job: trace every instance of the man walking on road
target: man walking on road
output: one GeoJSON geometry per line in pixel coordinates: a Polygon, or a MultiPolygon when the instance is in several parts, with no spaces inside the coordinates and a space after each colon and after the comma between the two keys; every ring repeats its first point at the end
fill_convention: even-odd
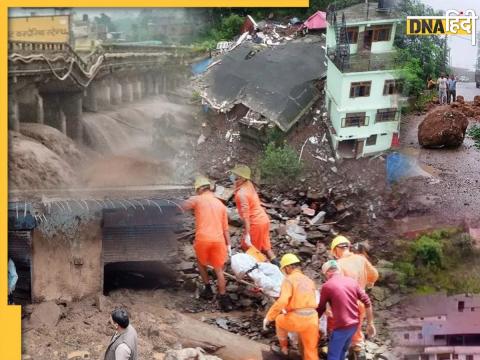
{"type": "Polygon", "coordinates": [[[330,260],[322,266],[322,273],[326,276],[327,280],[321,288],[320,301],[318,308],[318,313],[321,317],[326,309],[327,302],[329,303],[332,311],[334,320],[333,329],[329,342],[327,360],[344,360],[353,336],[357,330],[360,321],[359,317],[358,300],[365,304],[367,320],[367,335],[373,338],[376,334],[376,330],[373,322],[373,313],[370,300],[367,294],[363,291],[355,280],[349,277],[342,275],[340,268],[336,260],[330,260]]]}
{"type": "Polygon", "coordinates": [[[105,353],[104,360],[137,360],[137,332],[129,322],[129,317],[127,311],[124,309],[115,309],[111,314],[111,321],[115,329],[115,333],[112,337],[105,353]]]}
{"type": "MultiPolygon", "coordinates": [[[[351,252],[350,250],[351,246],[349,239],[343,236],[336,236],[331,243],[331,251],[333,256],[335,257],[343,275],[356,280],[362,290],[372,287],[378,279],[378,272],[375,268],[365,256],[351,252]]],[[[364,335],[363,334],[362,327],[365,316],[365,308],[362,302],[359,300],[359,324],[357,330],[352,338],[351,347],[355,355],[355,359],[362,360],[366,360],[364,335]]]]}
{"type": "Polygon", "coordinates": [[[447,93],[447,103],[449,104],[456,101],[456,85],[457,81],[454,76],[453,73],[447,81],[447,88],[448,86],[447,93]]]}
{"type": "Polygon", "coordinates": [[[259,197],[251,180],[251,171],[249,167],[244,165],[239,165],[231,170],[230,180],[235,184],[235,201],[240,216],[244,223],[244,232],[242,238],[242,247],[246,252],[252,245],[260,251],[266,254],[272,262],[278,265],[278,261],[275,261],[275,256],[271,248],[270,237],[270,220],[267,214],[261,205],[259,197]]]}
{"type": "Polygon", "coordinates": [[[264,320],[263,327],[266,328],[270,322],[275,321],[276,333],[279,340],[281,351],[283,355],[288,355],[288,332],[294,332],[298,333],[303,349],[303,360],[318,360],[318,346],[319,330],[318,315],[316,309],[316,290],[314,282],[309,278],[303,274],[299,266],[300,262],[299,258],[293,254],[285,254],[282,258],[280,264],[281,268],[286,275],[281,287],[280,297],[276,301],[269,310],[264,320]]]}
{"type": "Polygon", "coordinates": [[[214,296],[208,275],[207,266],[211,265],[214,269],[217,279],[220,307],[225,311],[229,311],[233,308],[230,299],[226,293],[226,282],[223,271],[225,263],[227,259],[227,253],[231,256],[231,249],[229,233],[227,211],[225,205],[217,198],[211,190],[211,183],[206,177],[198,176],[195,181],[194,187],[197,195],[191,197],[182,204],[183,210],[193,210],[195,218],[195,233],[194,248],[197,258],[200,275],[205,285],[205,287],[200,296],[206,300],[211,300],[214,296]]]}

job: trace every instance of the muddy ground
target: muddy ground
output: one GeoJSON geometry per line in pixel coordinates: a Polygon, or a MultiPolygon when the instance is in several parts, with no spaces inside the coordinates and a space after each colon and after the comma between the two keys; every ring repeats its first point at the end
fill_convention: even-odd
{"type": "MultiPolygon", "coordinates": [[[[433,178],[419,178],[407,185],[413,197],[419,199],[427,205],[431,214],[439,217],[446,222],[460,220],[466,217],[473,218],[480,218],[480,150],[475,148],[473,140],[467,135],[463,143],[460,147],[453,149],[442,148],[438,149],[432,149],[422,148],[418,143],[418,126],[425,116],[421,115],[409,115],[402,120],[402,136],[403,150],[417,159],[424,168],[433,175],[433,178]]],[[[469,119],[470,127],[479,122],[473,119],[469,119]]]]}

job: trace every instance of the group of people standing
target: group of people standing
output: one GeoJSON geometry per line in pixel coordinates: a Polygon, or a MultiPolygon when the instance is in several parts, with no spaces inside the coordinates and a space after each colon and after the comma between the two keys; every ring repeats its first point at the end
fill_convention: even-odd
{"type": "MultiPolygon", "coordinates": [[[[319,319],[323,314],[327,314],[329,339],[328,352],[328,360],[344,360],[347,352],[351,349],[356,359],[366,359],[362,326],[366,316],[367,322],[366,332],[370,336],[375,336],[376,331],[373,322],[373,313],[371,303],[365,289],[372,286],[378,278],[378,273],[366,256],[352,252],[350,240],[343,236],[336,236],[331,243],[331,254],[333,259],[326,262],[321,268],[326,281],[321,286],[319,299],[316,284],[301,271],[301,260],[294,254],[284,254],[279,263],[273,252],[270,241],[270,220],[263,207],[251,179],[251,169],[244,165],[239,165],[230,171],[230,179],[234,184],[234,197],[237,209],[244,225],[241,240],[241,248],[246,251],[253,247],[264,253],[272,263],[278,265],[285,275],[279,297],[267,312],[263,324],[265,329],[274,321],[281,354],[289,355],[288,333],[294,332],[298,334],[304,360],[317,360],[320,334],[319,319]]],[[[226,282],[223,272],[225,263],[231,254],[231,244],[228,229],[228,219],[226,206],[214,195],[211,182],[205,177],[197,176],[194,186],[196,194],[184,202],[182,206],[184,210],[192,210],[195,217],[195,237],[194,246],[200,274],[205,286],[200,296],[205,299],[213,299],[214,295],[207,270],[209,265],[213,268],[217,278],[218,292],[217,299],[222,310],[231,311],[232,305],[226,292],[226,282]]]]}
{"type": "Polygon", "coordinates": [[[449,75],[441,74],[441,75],[436,82],[431,78],[428,79],[427,86],[428,90],[433,90],[437,85],[438,89],[438,97],[440,105],[449,104],[452,102],[456,101],[456,88],[457,80],[453,74],[449,75]]]}

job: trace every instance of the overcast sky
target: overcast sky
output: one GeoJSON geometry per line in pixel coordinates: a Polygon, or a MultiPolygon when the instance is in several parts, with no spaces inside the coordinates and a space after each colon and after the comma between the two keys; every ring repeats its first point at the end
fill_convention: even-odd
{"type": "MultiPolygon", "coordinates": [[[[449,45],[451,49],[451,65],[457,67],[471,69],[475,68],[477,49],[477,47],[471,45],[471,38],[467,36],[449,36],[449,45]]],[[[438,10],[443,10],[445,11],[449,9],[462,10],[472,9],[475,10],[476,14],[480,16],[480,0],[422,0],[422,2],[438,10]]],[[[480,21],[477,20],[476,27],[477,32],[480,31],[480,21]]]]}

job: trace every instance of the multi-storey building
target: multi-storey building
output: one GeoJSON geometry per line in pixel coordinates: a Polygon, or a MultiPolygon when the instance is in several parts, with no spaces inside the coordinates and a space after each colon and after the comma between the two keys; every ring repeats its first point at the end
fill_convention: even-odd
{"type": "Polygon", "coordinates": [[[465,295],[447,296],[443,294],[423,296],[416,297],[403,311],[405,319],[394,322],[391,326],[392,339],[401,359],[412,360],[480,360],[480,296],[469,296],[465,295]]]}
{"type": "Polygon", "coordinates": [[[327,73],[326,96],[327,116],[332,146],[338,157],[349,158],[357,158],[374,154],[387,150],[394,144],[398,143],[400,113],[399,104],[402,83],[395,68],[395,51],[393,43],[397,26],[400,22],[400,16],[386,0],[378,3],[364,2],[342,9],[330,8],[327,14],[328,25],[326,37],[327,53],[327,73]]]}

